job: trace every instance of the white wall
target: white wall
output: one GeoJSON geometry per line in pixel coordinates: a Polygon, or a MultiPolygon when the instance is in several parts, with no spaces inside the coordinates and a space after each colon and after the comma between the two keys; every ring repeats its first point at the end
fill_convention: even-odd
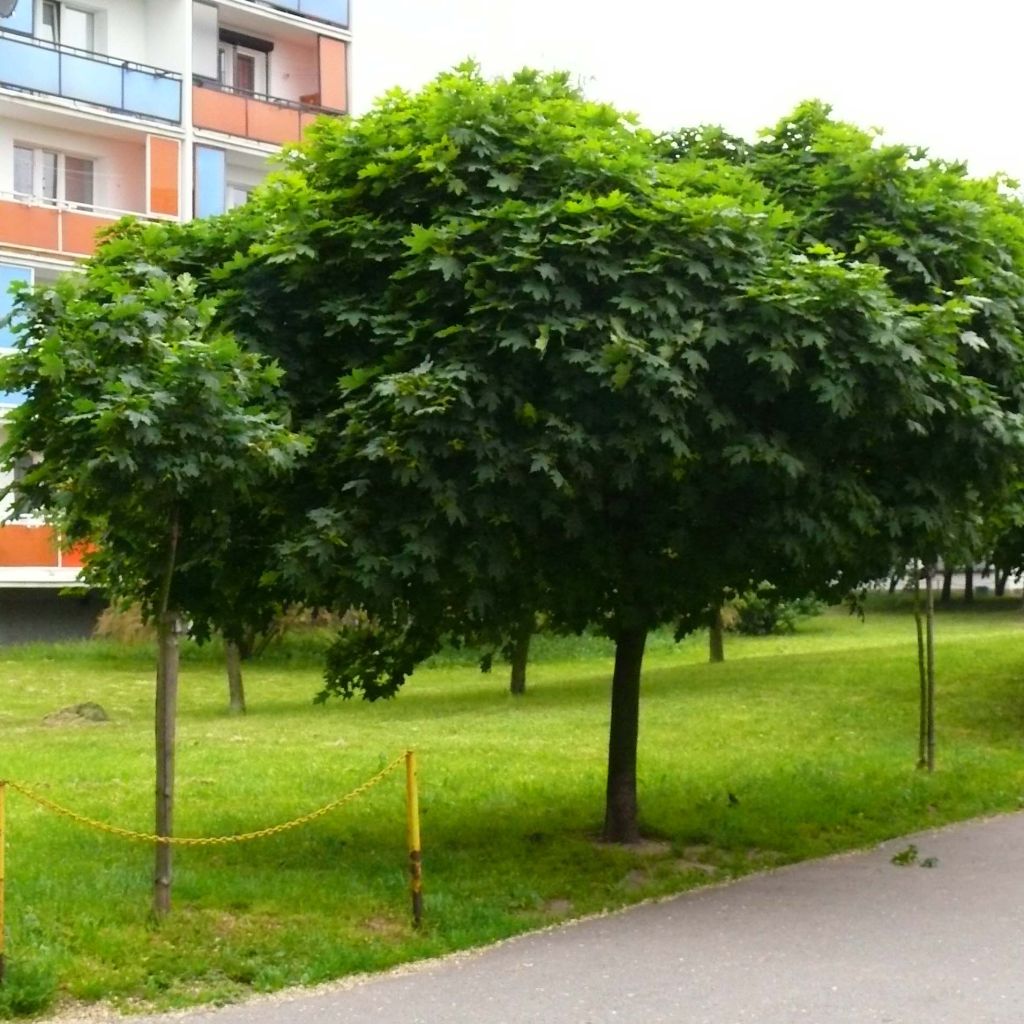
{"type": "Polygon", "coordinates": [[[266,160],[255,160],[227,151],[226,172],[226,180],[228,184],[252,188],[260,184],[271,170],[270,162],[266,160]]]}
{"type": "Polygon", "coordinates": [[[192,47],[193,73],[216,80],[218,69],[218,11],[216,7],[198,2],[193,2],[193,18],[192,47]]]}
{"type": "Polygon", "coordinates": [[[94,14],[95,50],[110,56],[180,72],[184,69],[185,51],[185,0],[76,0],[76,5],[94,14]]]}
{"type": "Polygon", "coordinates": [[[270,85],[269,92],[271,96],[298,101],[301,96],[319,92],[319,79],[316,37],[311,35],[310,44],[305,46],[290,40],[275,41],[274,48],[270,55],[270,85]]]}
{"type": "Polygon", "coordinates": [[[144,63],[160,68],[184,73],[188,47],[187,37],[187,0],[144,0],[144,16],[146,43],[144,63]]]}
{"type": "Polygon", "coordinates": [[[94,160],[94,206],[118,210],[141,212],[145,211],[145,146],[139,145],[4,118],[0,123],[0,192],[11,192],[13,188],[13,149],[15,142],[36,147],[50,149],[94,160]]]}

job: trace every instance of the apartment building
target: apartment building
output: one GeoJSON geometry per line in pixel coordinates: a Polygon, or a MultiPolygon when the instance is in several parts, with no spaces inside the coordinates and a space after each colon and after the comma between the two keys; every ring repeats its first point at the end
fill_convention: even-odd
{"type": "MultiPolygon", "coordinates": [[[[0,0],[0,317],[10,311],[9,285],[14,281],[42,282],[68,270],[94,249],[96,232],[126,214],[154,220],[183,220],[215,214],[245,201],[250,190],[265,176],[280,145],[298,139],[314,117],[348,111],[349,0],[0,0]]],[[[58,600],[58,592],[76,581],[81,561],[41,522],[22,520],[0,526],[0,641],[86,630],[96,611],[91,599],[58,600]]],[[[0,394],[0,415],[18,403],[19,395],[0,394]]],[[[11,345],[10,333],[0,327],[0,352],[11,345]]]]}

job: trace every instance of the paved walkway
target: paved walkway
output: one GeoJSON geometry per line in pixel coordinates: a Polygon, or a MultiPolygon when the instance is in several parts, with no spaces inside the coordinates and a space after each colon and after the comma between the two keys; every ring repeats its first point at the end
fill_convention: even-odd
{"type": "Polygon", "coordinates": [[[868,852],[808,863],[518,939],[485,950],[315,994],[296,994],[187,1016],[191,1024],[609,1024],[872,1024],[1024,1024],[1024,813],[1020,813],[895,840],[868,852]],[[895,867],[889,859],[913,841],[923,858],[937,857],[935,868],[895,867]]]}

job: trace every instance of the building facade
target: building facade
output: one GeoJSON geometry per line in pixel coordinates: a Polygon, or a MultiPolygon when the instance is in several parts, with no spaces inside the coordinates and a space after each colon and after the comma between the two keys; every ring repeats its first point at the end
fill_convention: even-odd
{"type": "MultiPolygon", "coordinates": [[[[343,114],[348,110],[349,0],[0,0],[0,318],[10,311],[9,285],[15,281],[45,283],[93,251],[97,231],[127,214],[154,220],[183,220],[219,213],[242,202],[269,170],[280,145],[299,139],[306,126],[320,114],[343,114]]],[[[5,628],[9,607],[44,608],[57,591],[76,582],[80,562],[41,521],[21,520],[0,526],[0,643],[13,638],[5,628]]],[[[0,415],[18,403],[20,396],[0,393],[0,415]]],[[[0,327],[0,353],[11,345],[10,332],[0,327]]],[[[88,619],[79,609],[75,622],[88,619]]]]}

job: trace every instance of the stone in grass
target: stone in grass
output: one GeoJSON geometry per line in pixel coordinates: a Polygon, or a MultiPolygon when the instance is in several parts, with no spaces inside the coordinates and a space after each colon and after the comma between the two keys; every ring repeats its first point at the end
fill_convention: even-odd
{"type": "Polygon", "coordinates": [[[43,717],[43,724],[53,726],[84,725],[108,723],[110,719],[105,710],[98,704],[94,702],[84,702],[59,709],[43,717]]]}

